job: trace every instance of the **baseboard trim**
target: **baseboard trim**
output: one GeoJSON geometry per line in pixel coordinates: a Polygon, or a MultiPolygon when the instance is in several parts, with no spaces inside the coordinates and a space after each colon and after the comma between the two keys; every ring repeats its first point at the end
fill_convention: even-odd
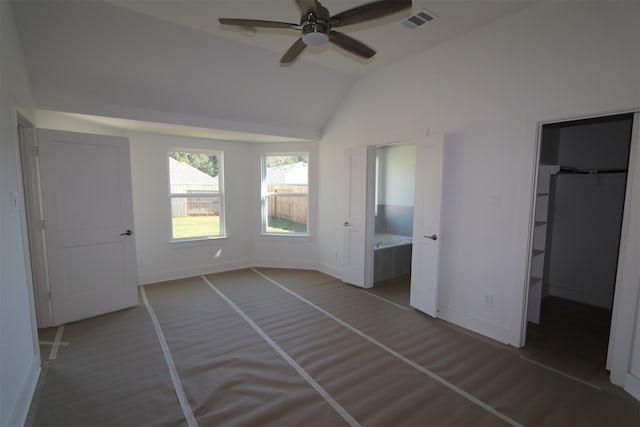
{"type": "Polygon", "coordinates": [[[259,259],[254,259],[251,267],[262,268],[281,268],[303,270],[318,270],[318,265],[315,261],[301,260],[296,260],[288,261],[280,259],[270,259],[263,258],[259,259]]]}
{"type": "Polygon", "coordinates": [[[139,275],[138,278],[138,284],[143,285],[160,282],[180,279],[228,271],[253,267],[252,263],[248,260],[244,260],[242,261],[238,261],[221,263],[214,265],[198,266],[181,269],[147,274],[139,275]]]}
{"type": "Polygon", "coordinates": [[[24,426],[28,416],[29,410],[38,382],[41,370],[39,354],[33,354],[34,357],[29,367],[25,380],[20,388],[15,404],[11,411],[7,426],[24,426]]]}
{"type": "Polygon", "coordinates": [[[444,320],[492,339],[505,344],[509,344],[508,340],[509,334],[509,329],[499,325],[494,324],[485,320],[458,312],[445,306],[438,306],[438,317],[444,320]]]}
{"type": "Polygon", "coordinates": [[[331,266],[325,264],[321,264],[317,266],[318,271],[322,272],[323,273],[334,277],[340,280],[342,280],[341,275],[343,270],[339,270],[331,266]]]}
{"type": "Polygon", "coordinates": [[[630,373],[627,373],[625,381],[624,390],[635,398],[636,400],[640,401],[640,378],[635,376],[630,373]]]}

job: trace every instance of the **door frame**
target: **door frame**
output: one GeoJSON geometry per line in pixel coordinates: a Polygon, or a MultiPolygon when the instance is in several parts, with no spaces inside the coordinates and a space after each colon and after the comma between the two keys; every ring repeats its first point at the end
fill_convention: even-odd
{"type": "Polygon", "coordinates": [[[636,313],[640,308],[637,302],[640,291],[638,281],[639,270],[637,263],[632,261],[633,252],[625,248],[640,248],[640,236],[629,232],[637,227],[640,199],[640,186],[632,184],[637,180],[640,173],[640,152],[638,131],[640,118],[640,106],[635,108],[623,109],[578,116],[564,116],[558,115],[553,118],[535,121],[535,140],[533,156],[532,171],[528,196],[528,230],[525,249],[524,274],[519,292],[514,292],[514,312],[520,324],[519,331],[512,330],[512,342],[518,347],[525,346],[527,325],[528,291],[535,216],[535,200],[542,134],[542,127],[547,124],[609,116],[619,114],[634,113],[634,119],[624,207],[618,266],[617,270],[610,336],[607,361],[607,367],[611,372],[610,378],[612,383],[624,387],[625,380],[631,355],[631,342],[629,338],[633,332],[636,313]]]}
{"type": "Polygon", "coordinates": [[[53,325],[53,314],[51,302],[46,255],[46,243],[44,234],[40,180],[38,161],[38,149],[36,133],[36,128],[25,117],[18,115],[18,141],[23,183],[23,192],[25,203],[25,214],[27,227],[28,251],[32,275],[32,287],[38,328],[45,328],[53,325]]]}

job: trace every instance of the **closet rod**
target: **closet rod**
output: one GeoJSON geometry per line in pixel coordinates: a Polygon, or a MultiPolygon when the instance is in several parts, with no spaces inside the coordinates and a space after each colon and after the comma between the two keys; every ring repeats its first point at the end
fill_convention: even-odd
{"type": "Polygon", "coordinates": [[[585,169],[563,166],[561,166],[559,173],[568,174],[587,174],[591,175],[600,174],[626,173],[627,173],[627,169],[623,168],[599,169],[585,169]]]}

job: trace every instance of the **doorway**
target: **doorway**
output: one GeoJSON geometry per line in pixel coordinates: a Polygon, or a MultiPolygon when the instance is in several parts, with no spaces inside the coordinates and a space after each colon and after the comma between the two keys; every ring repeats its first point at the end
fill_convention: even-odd
{"type": "Polygon", "coordinates": [[[411,142],[377,146],[375,152],[375,184],[373,213],[374,221],[374,237],[373,288],[391,300],[409,305],[414,207],[415,203],[415,186],[416,144],[411,142]]]}
{"type": "Polygon", "coordinates": [[[545,124],[541,128],[539,152],[538,179],[536,188],[528,302],[525,357],[589,383],[608,384],[606,366],[623,217],[634,115],[630,113],[602,117],[545,124]]]}
{"type": "MultiPolygon", "coordinates": [[[[400,183],[405,186],[414,183],[414,193],[412,249],[410,285],[410,305],[415,308],[433,317],[437,317],[438,301],[440,225],[445,134],[426,136],[414,139],[415,149],[415,173],[400,183]]],[[[375,146],[368,146],[345,149],[345,215],[343,239],[343,252],[344,258],[342,280],[346,283],[365,288],[373,288],[375,232],[375,146]]]]}

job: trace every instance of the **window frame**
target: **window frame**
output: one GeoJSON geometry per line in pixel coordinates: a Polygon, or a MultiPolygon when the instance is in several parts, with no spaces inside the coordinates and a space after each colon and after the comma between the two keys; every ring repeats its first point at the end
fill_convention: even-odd
{"type": "Polygon", "coordinates": [[[173,147],[168,149],[166,154],[168,183],[169,217],[169,243],[199,242],[211,240],[223,239],[227,237],[226,231],[225,208],[224,181],[224,151],[219,149],[207,149],[195,148],[173,147]],[[171,182],[170,154],[175,152],[214,155],[218,158],[218,191],[195,193],[172,193],[171,182]],[[174,237],[173,216],[173,199],[201,197],[219,201],[219,234],[215,235],[208,235],[177,238],[174,237]]]}
{"type": "Polygon", "coordinates": [[[263,152],[260,157],[261,175],[261,185],[260,232],[261,236],[291,238],[306,238],[310,237],[310,206],[311,200],[310,196],[311,190],[310,180],[311,154],[309,150],[297,150],[294,151],[263,152]],[[267,184],[266,177],[267,171],[266,160],[268,157],[283,156],[295,156],[298,155],[305,155],[307,159],[307,193],[283,193],[267,192],[267,184]],[[284,196],[291,197],[306,197],[307,201],[306,224],[306,232],[280,232],[268,231],[268,201],[269,197],[278,196],[284,196]]]}

